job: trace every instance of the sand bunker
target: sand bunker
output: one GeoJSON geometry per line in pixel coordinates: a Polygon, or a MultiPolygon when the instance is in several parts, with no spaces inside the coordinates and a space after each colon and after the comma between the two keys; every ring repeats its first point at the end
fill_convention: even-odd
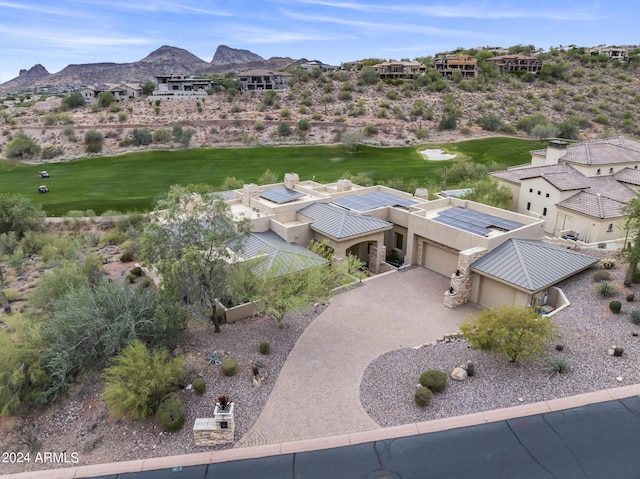
{"type": "Polygon", "coordinates": [[[449,160],[454,158],[457,156],[454,154],[449,154],[443,153],[443,149],[427,149],[419,151],[429,160],[436,161],[449,160]]]}

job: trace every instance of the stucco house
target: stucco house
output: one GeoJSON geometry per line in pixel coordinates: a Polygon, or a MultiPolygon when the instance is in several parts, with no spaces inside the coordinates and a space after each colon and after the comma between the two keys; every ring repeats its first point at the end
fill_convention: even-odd
{"type": "Polygon", "coordinates": [[[262,69],[264,70],[254,70],[238,73],[238,81],[239,79],[242,91],[264,91],[268,90],[285,91],[288,89],[288,83],[293,75],[287,72],[276,72],[262,69]]]}
{"type": "Polygon", "coordinates": [[[502,55],[485,59],[488,63],[493,64],[503,73],[515,73],[521,71],[529,72],[539,74],[542,68],[542,63],[538,58],[531,56],[516,54],[512,55],[502,55]]]}
{"type": "Polygon", "coordinates": [[[157,88],[153,92],[150,98],[155,99],[164,99],[197,98],[208,97],[207,90],[213,87],[213,80],[204,78],[199,78],[189,75],[162,75],[156,77],[157,88]]]}
{"type": "Polygon", "coordinates": [[[114,100],[118,101],[137,98],[142,95],[142,87],[140,84],[128,83],[104,83],[106,84],[88,86],[81,90],[81,91],[86,103],[92,103],[98,100],[98,95],[102,92],[108,91],[113,94],[114,100]]]}
{"type": "Polygon", "coordinates": [[[260,241],[254,238],[253,244],[263,247],[268,238],[270,251],[288,249],[287,245],[305,248],[311,240],[324,241],[333,248],[337,257],[354,255],[367,264],[373,275],[393,268],[384,260],[393,251],[405,266],[420,265],[451,278],[452,290],[442,294],[446,306],[453,307],[471,301],[490,307],[500,304],[529,304],[554,308],[560,301],[560,294],[552,288],[555,283],[594,264],[597,260],[575,252],[542,243],[544,221],[538,218],[453,197],[428,200],[426,191],[419,189],[414,195],[382,186],[361,187],[345,180],[324,184],[313,181],[300,181],[298,175],[289,172],[282,183],[260,186],[248,183],[242,189],[226,192],[224,196],[234,214],[249,216],[254,234],[263,236],[260,241]],[[506,271],[513,264],[514,248],[525,252],[520,275],[506,275],[496,264],[506,271]],[[529,279],[533,275],[533,281],[523,283],[521,276],[529,279]],[[549,271],[540,276],[544,264],[549,271]]]}
{"type": "Polygon", "coordinates": [[[510,188],[513,194],[512,209],[522,214],[544,220],[544,232],[555,237],[571,233],[588,244],[611,241],[624,237],[624,220],[622,209],[625,203],[639,194],[640,182],[640,142],[621,137],[570,144],[562,141],[550,141],[546,150],[531,151],[532,158],[530,164],[489,173],[502,184],[510,188]]]}
{"type": "Polygon", "coordinates": [[[453,54],[446,52],[439,52],[434,57],[434,67],[436,71],[440,73],[443,77],[448,78],[452,77],[455,72],[460,72],[463,78],[476,78],[479,73],[478,61],[476,57],[466,54],[459,53],[457,54],[453,54]]]}
{"type": "Polygon", "coordinates": [[[378,73],[381,79],[412,79],[417,77],[426,73],[426,65],[415,61],[387,61],[372,66],[373,70],[378,73]]]}

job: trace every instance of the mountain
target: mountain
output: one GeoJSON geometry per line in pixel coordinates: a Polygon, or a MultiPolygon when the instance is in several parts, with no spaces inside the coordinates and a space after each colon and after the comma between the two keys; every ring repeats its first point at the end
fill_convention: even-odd
{"type": "Polygon", "coordinates": [[[159,75],[181,74],[188,75],[207,75],[214,72],[223,73],[256,69],[280,70],[288,66],[295,66],[306,61],[305,59],[296,60],[286,57],[273,57],[266,60],[261,56],[247,50],[236,49],[223,45],[218,46],[210,63],[181,48],[163,45],[139,61],[127,63],[106,63],[72,64],[54,74],[50,74],[43,66],[38,64],[28,70],[21,70],[19,76],[0,85],[0,94],[13,93],[37,89],[46,89],[50,91],[65,91],[76,90],[84,86],[106,83],[136,82],[155,81],[155,77],[159,75]]]}
{"type": "Polygon", "coordinates": [[[248,50],[236,49],[223,45],[217,47],[211,63],[212,65],[216,65],[238,64],[264,61],[264,58],[248,50]]]}

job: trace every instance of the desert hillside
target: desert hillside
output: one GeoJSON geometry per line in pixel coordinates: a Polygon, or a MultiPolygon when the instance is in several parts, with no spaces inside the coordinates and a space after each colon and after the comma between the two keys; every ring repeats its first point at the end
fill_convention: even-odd
{"type": "Polygon", "coordinates": [[[0,111],[0,151],[6,156],[6,147],[18,130],[22,130],[38,144],[40,151],[37,157],[23,159],[33,161],[58,160],[87,156],[83,138],[87,129],[95,129],[105,135],[101,154],[116,154],[139,149],[164,149],[190,147],[220,147],[289,144],[322,144],[338,142],[344,131],[354,131],[366,144],[392,146],[448,141],[492,135],[534,136],[532,125],[542,123],[548,125],[547,135],[583,140],[614,135],[639,136],[640,132],[640,70],[633,65],[586,63],[561,51],[555,50],[541,56],[544,63],[550,65],[545,74],[533,79],[486,70],[478,79],[457,81],[441,79],[429,74],[417,80],[367,82],[360,71],[308,72],[296,71],[289,91],[275,95],[227,90],[215,93],[203,100],[151,100],[143,98],[115,103],[106,108],[88,105],[60,113],[60,98],[49,97],[45,100],[23,97],[23,102],[0,111]],[[136,146],[131,140],[134,128],[147,128],[154,138],[149,145],[136,146]],[[189,144],[174,141],[171,131],[176,124],[194,132],[189,144]]]}

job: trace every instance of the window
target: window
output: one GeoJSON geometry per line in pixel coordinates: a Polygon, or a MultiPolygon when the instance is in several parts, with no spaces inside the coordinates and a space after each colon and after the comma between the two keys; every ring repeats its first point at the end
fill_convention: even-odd
{"type": "Polygon", "coordinates": [[[529,190],[530,193],[533,193],[533,189],[531,187],[529,190]]]}
{"type": "Polygon", "coordinates": [[[541,195],[541,191],[539,189],[537,192],[537,195],[541,195]]]}
{"type": "Polygon", "coordinates": [[[547,208],[545,207],[544,206],[542,215],[545,216],[547,215],[547,208]]]}
{"type": "Polygon", "coordinates": [[[597,175],[600,175],[601,174],[601,170],[599,167],[596,172],[597,175]]]}
{"type": "Polygon", "coordinates": [[[608,226],[607,232],[612,232],[613,230],[613,225],[611,222],[608,226]]]}
{"type": "Polygon", "coordinates": [[[529,211],[531,207],[531,203],[529,202],[528,201],[526,209],[529,211]]]}
{"type": "Polygon", "coordinates": [[[609,169],[609,173],[612,174],[613,174],[614,170],[613,167],[609,169]]]}
{"type": "Polygon", "coordinates": [[[548,194],[547,192],[545,195],[546,198],[549,198],[550,196],[549,192],[548,194]]]}
{"type": "Polygon", "coordinates": [[[402,250],[404,245],[404,236],[402,233],[396,232],[396,238],[395,236],[396,242],[396,248],[402,250]]]}

